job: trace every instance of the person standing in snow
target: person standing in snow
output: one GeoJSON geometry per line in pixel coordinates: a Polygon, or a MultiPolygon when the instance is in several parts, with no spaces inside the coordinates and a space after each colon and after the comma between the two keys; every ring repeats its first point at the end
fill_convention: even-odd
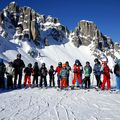
{"type": "Polygon", "coordinates": [[[87,60],[86,65],[84,68],[85,78],[85,89],[90,89],[91,82],[90,81],[90,76],[92,72],[92,67],[91,67],[89,62],[87,60]]]}
{"type": "Polygon", "coordinates": [[[71,68],[68,61],[66,61],[65,65],[66,63],[67,75],[67,82],[66,83],[68,87],[69,85],[69,77],[71,69],[71,68]]]}
{"type": "MultiPolygon", "coordinates": [[[[82,88],[84,83],[83,81],[82,78],[83,71],[83,67],[80,61],[79,60],[80,68],[80,74],[82,82],[82,88]]],[[[79,83],[77,79],[76,83],[77,87],[79,87],[79,83]]]]}
{"type": "Polygon", "coordinates": [[[60,72],[62,68],[62,62],[59,62],[57,67],[56,68],[55,72],[57,72],[57,76],[58,80],[57,79],[58,88],[60,88],[60,72]]]}
{"type": "Polygon", "coordinates": [[[46,79],[47,73],[47,69],[45,65],[45,63],[42,63],[40,70],[40,86],[42,89],[42,84],[44,80],[44,86],[47,87],[47,77],[46,79]]]}
{"type": "Polygon", "coordinates": [[[116,88],[119,92],[120,90],[120,59],[118,59],[117,61],[116,59],[116,64],[114,68],[114,73],[116,76],[116,88]]]}
{"type": "Polygon", "coordinates": [[[66,67],[66,64],[62,64],[62,68],[60,72],[60,80],[61,78],[60,83],[60,88],[62,89],[67,87],[67,83],[68,71],[66,67]]]}
{"type": "Polygon", "coordinates": [[[53,65],[50,66],[49,75],[49,82],[50,88],[53,83],[53,87],[55,87],[55,82],[54,78],[55,72],[53,65]]]}
{"type": "Polygon", "coordinates": [[[36,83],[37,88],[38,86],[38,82],[39,70],[38,62],[35,62],[33,68],[33,75],[32,73],[33,77],[33,82],[32,83],[34,87],[35,83],[36,83]]]}
{"type": "Polygon", "coordinates": [[[3,64],[3,59],[0,58],[0,88],[4,89],[5,87],[5,83],[4,76],[6,69],[6,67],[4,63],[3,64]]]}
{"type": "Polygon", "coordinates": [[[103,74],[103,80],[101,88],[103,91],[105,87],[106,82],[107,84],[107,90],[110,90],[111,89],[110,78],[110,71],[112,74],[112,72],[107,64],[107,61],[102,61],[102,64],[101,71],[103,74]]]}
{"type": "Polygon", "coordinates": [[[14,84],[14,88],[16,88],[17,80],[19,74],[18,87],[19,88],[21,88],[22,75],[22,71],[25,66],[24,62],[25,61],[21,60],[21,54],[17,54],[17,60],[16,58],[13,62],[13,65],[15,72],[14,84]]]}
{"type": "Polygon", "coordinates": [[[7,89],[11,88],[12,90],[13,88],[13,78],[14,72],[13,63],[11,62],[9,62],[7,67],[6,68],[7,82],[7,89]]]}
{"type": "Polygon", "coordinates": [[[95,62],[93,70],[97,83],[97,87],[100,88],[101,88],[101,83],[102,85],[101,78],[101,65],[98,59],[97,58],[93,61],[95,62]]]}
{"type": "Polygon", "coordinates": [[[28,65],[24,70],[25,75],[24,76],[24,88],[26,88],[26,84],[28,80],[28,87],[31,87],[31,75],[33,72],[32,64],[30,62],[28,65]]]}
{"type": "Polygon", "coordinates": [[[73,65],[73,69],[74,77],[72,81],[72,87],[73,89],[77,80],[78,80],[79,85],[82,85],[81,73],[79,72],[81,72],[80,68],[80,64],[79,60],[75,60],[75,64],[73,65]]]}

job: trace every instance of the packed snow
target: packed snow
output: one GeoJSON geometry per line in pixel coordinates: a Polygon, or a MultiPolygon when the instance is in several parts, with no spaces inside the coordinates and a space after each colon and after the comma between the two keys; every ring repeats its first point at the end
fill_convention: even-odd
{"type": "Polygon", "coordinates": [[[1,102],[0,103],[0,119],[3,120],[119,120],[120,118],[120,94],[113,94],[106,91],[103,91],[97,92],[94,90],[90,90],[89,92],[84,90],[78,90],[58,91],[53,88],[44,89],[34,88],[33,89],[29,88],[30,89],[25,89],[10,91],[3,91],[0,95],[1,102]]]}

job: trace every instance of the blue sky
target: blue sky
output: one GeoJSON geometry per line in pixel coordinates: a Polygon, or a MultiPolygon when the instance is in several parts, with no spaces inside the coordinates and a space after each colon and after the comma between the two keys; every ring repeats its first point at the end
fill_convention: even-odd
{"type": "MultiPolygon", "coordinates": [[[[74,30],[74,29],[79,21],[84,19],[85,20],[89,20],[95,22],[102,33],[109,36],[115,41],[116,41],[120,42],[120,0],[13,0],[18,4],[21,6],[29,6],[33,8],[36,11],[42,14],[49,15],[59,18],[60,22],[64,25],[68,27],[70,30],[74,30]]],[[[14,1],[12,0],[0,0],[0,10],[4,8],[9,2],[14,1]]]]}

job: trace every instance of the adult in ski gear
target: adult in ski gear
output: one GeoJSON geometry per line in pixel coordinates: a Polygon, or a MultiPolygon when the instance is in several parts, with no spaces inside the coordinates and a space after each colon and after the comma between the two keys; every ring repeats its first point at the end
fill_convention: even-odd
{"type": "Polygon", "coordinates": [[[28,87],[31,87],[31,76],[33,72],[32,64],[30,62],[28,65],[24,70],[25,75],[24,76],[24,87],[26,87],[26,84],[28,80],[28,87]]]}
{"type": "Polygon", "coordinates": [[[0,88],[4,88],[3,89],[5,88],[5,83],[4,76],[6,69],[6,67],[3,61],[4,60],[0,58],[0,88]]]}
{"type": "Polygon", "coordinates": [[[15,73],[14,84],[14,88],[16,88],[17,80],[17,79],[19,75],[18,84],[18,88],[21,88],[22,75],[22,71],[25,66],[24,62],[25,61],[21,60],[21,54],[17,54],[17,60],[16,58],[13,62],[14,71],[15,73]]]}
{"type": "Polygon", "coordinates": [[[107,83],[107,90],[110,90],[111,87],[110,82],[110,72],[112,72],[107,64],[107,61],[103,61],[102,64],[101,71],[103,75],[103,80],[101,88],[103,91],[106,83],[107,83]]]}
{"type": "Polygon", "coordinates": [[[8,90],[9,88],[13,89],[13,78],[14,72],[13,63],[11,62],[9,62],[7,67],[6,68],[7,82],[7,86],[8,90]]]}
{"type": "Polygon", "coordinates": [[[78,82],[81,86],[82,84],[81,73],[79,72],[81,72],[80,68],[80,64],[79,60],[75,60],[75,64],[73,65],[73,69],[74,77],[72,81],[72,82],[73,87],[78,79],[78,82]]]}
{"type": "Polygon", "coordinates": [[[62,68],[60,72],[60,79],[61,77],[60,88],[62,89],[66,87],[67,87],[66,81],[67,83],[68,70],[66,68],[66,64],[62,64],[62,68]]]}
{"type": "Polygon", "coordinates": [[[50,88],[53,83],[53,87],[55,87],[55,82],[54,78],[55,72],[53,65],[50,66],[49,75],[49,82],[50,88]]]}
{"type": "Polygon", "coordinates": [[[92,67],[91,67],[89,62],[87,60],[86,65],[84,68],[85,78],[85,89],[89,88],[87,89],[89,89],[91,84],[90,80],[90,76],[92,72],[92,67]]]}
{"type": "Polygon", "coordinates": [[[40,70],[40,87],[42,87],[42,83],[44,82],[44,86],[47,87],[47,78],[46,80],[47,73],[47,69],[45,63],[42,63],[40,70]]]}
{"type": "Polygon", "coordinates": [[[58,88],[60,88],[60,72],[62,68],[62,62],[59,62],[57,67],[56,68],[55,72],[57,73],[57,77],[58,79],[57,80],[58,88]]]}
{"type": "Polygon", "coordinates": [[[101,83],[102,85],[101,78],[101,65],[98,59],[97,58],[93,61],[95,62],[93,70],[97,83],[97,87],[100,88],[101,88],[101,83]]]}
{"type": "Polygon", "coordinates": [[[68,61],[66,61],[65,65],[66,63],[67,75],[67,80],[66,83],[68,87],[69,85],[69,77],[71,69],[71,68],[68,61]]]}
{"type": "Polygon", "coordinates": [[[120,91],[120,60],[119,58],[116,62],[116,64],[114,68],[114,73],[116,76],[116,89],[120,91]]]}
{"type": "Polygon", "coordinates": [[[38,62],[35,62],[33,67],[33,71],[32,76],[33,74],[33,80],[32,84],[35,85],[35,83],[38,88],[38,82],[39,70],[38,62]]]}

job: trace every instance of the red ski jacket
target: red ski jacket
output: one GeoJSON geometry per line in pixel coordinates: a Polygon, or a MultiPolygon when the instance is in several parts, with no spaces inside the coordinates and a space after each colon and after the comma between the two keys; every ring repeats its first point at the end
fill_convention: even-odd
{"type": "Polygon", "coordinates": [[[103,74],[109,78],[110,78],[110,69],[108,65],[104,65],[103,74]]]}
{"type": "Polygon", "coordinates": [[[58,67],[60,66],[56,67],[56,70],[55,70],[57,73],[57,75],[60,75],[60,70],[61,72],[62,67],[58,67]]]}
{"type": "Polygon", "coordinates": [[[79,74],[80,74],[80,66],[76,66],[74,63],[73,68],[73,72],[79,74]]]}

